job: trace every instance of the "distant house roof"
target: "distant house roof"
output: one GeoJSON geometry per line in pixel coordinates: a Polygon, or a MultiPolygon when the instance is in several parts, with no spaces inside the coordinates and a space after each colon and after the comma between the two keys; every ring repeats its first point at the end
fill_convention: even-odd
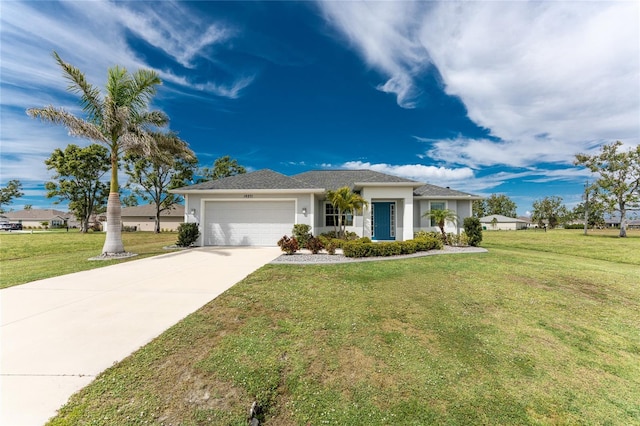
{"type": "MultiPolygon", "coordinates": [[[[141,205],[129,207],[123,207],[121,215],[128,217],[155,217],[156,211],[156,204],[147,204],[145,205],[141,205]]],[[[180,217],[184,216],[184,205],[173,205],[172,208],[162,211],[160,215],[162,217],[180,217]]]]}
{"type": "Polygon", "coordinates": [[[528,221],[516,218],[507,217],[502,215],[491,215],[478,219],[482,223],[492,223],[494,219],[499,223],[529,223],[528,221]]]}
{"type": "Polygon", "coordinates": [[[54,218],[59,218],[67,220],[71,219],[75,219],[75,217],[72,213],[66,212],[61,211],[53,209],[30,209],[24,210],[3,213],[10,220],[39,221],[48,221],[54,218]]]}

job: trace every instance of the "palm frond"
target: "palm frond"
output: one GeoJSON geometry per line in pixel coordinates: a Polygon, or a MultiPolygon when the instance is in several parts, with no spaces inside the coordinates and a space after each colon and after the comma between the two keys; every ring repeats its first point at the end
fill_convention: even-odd
{"type": "Polygon", "coordinates": [[[166,126],[169,122],[169,118],[164,112],[157,110],[151,111],[146,111],[142,113],[137,116],[135,124],[147,127],[149,126],[158,127],[162,127],[166,126]]]}
{"type": "Polygon", "coordinates": [[[44,121],[65,126],[68,130],[71,136],[86,138],[98,142],[108,144],[108,140],[102,132],[99,126],[95,124],[77,117],[74,115],[60,108],[56,108],[52,106],[48,106],[43,108],[32,108],[27,110],[27,114],[33,118],[37,118],[44,121]]]}
{"type": "Polygon", "coordinates": [[[126,68],[117,65],[108,69],[107,83],[106,85],[107,97],[111,98],[112,102],[117,106],[129,106],[131,102],[129,98],[132,87],[134,83],[126,68]]]}
{"type": "Polygon", "coordinates": [[[129,102],[132,103],[137,111],[145,110],[155,94],[157,89],[156,86],[161,85],[162,82],[158,74],[154,70],[140,69],[133,74],[130,88],[131,90],[129,94],[129,102]]]}
{"type": "Polygon", "coordinates": [[[88,121],[98,124],[102,114],[102,102],[99,89],[87,82],[83,73],[77,68],[66,62],[54,50],[53,56],[64,72],[64,76],[70,83],[68,90],[81,96],[81,103],[83,110],[88,116],[88,121]]]}

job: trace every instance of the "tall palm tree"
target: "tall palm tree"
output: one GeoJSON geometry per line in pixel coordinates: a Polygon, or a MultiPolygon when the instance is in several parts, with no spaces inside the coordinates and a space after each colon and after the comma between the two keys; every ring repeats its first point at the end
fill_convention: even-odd
{"type": "Polygon", "coordinates": [[[434,209],[425,213],[423,216],[424,217],[432,219],[440,229],[442,234],[443,241],[446,242],[447,240],[447,236],[444,227],[447,222],[451,223],[455,225],[458,221],[458,216],[454,211],[447,209],[434,209]]]}
{"type": "Polygon", "coordinates": [[[78,117],[60,108],[49,106],[42,108],[33,108],[26,110],[29,116],[66,127],[72,136],[90,139],[106,146],[110,151],[111,171],[110,192],[107,205],[107,231],[105,243],[102,251],[103,255],[125,254],[121,233],[121,205],[119,195],[118,172],[120,158],[126,152],[143,152],[149,155],[158,151],[156,141],[149,131],[167,125],[168,117],[161,111],[149,111],[149,105],[161,81],[157,73],[151,70],[140,70],[130,74],[124,67],[116,66],[108,69],[106,86],[104,94],[96,87],[87,82],[83,73],[77,68],[62,60],[57,53],[53,51],[53,56],[62,69],[64,77],[70,82],[68,90],[79,95],[85,118],[78,117]]]}
{"type": "Polygon", "coordinates": [[[326,194],[328,200],[337,211],[338,225],[340,236],[345,236],[346,226],[342,219],[343,214],[350,212],[354,214],[359,211],[365,206],[368,205],[367,201],[359,195],[352,192],[349,187],[345,186],[334,191],[329,189],[326,194]]]}

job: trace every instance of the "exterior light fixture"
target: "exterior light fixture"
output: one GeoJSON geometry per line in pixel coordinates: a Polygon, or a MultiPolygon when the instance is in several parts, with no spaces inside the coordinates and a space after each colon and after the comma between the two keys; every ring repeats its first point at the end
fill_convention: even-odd
{"type": "Polygon", "coordinates": [[[192,215],[195,215],[196,211],[195,207],[194,209],[193,207],[190,211],[191,216],[192,215]]]}
{"type": "Polygon", "coordinates": [[[307,213],[307,208],[305,207],[302,208],[302,212],[305,216],[307,213]]]}

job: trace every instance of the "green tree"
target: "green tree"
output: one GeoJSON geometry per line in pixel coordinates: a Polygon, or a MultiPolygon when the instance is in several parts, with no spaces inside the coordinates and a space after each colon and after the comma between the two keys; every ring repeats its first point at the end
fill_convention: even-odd
{"type": "MultiPolygon", "coordinates": [[[[600,227],[605,225],[605,208],[601,203],[594,199],[590,199],[588,204],[587,219],[587,225],[592,228],[596,227],[600,227]]],[[[584,202],[577,205],[573,208],[571,212],[571,216],[575,219],[584,220],[585,216],[585,204],[584,202]]]]}
{"type": "MultiPolygon", "coordinates": [[[[161,213],[182,202],[183,198],[167,191],[186,185],[193,179],[194,171],[197,165],[197,159],[186,143],[172,133],[167,134],[157,133],[154,137],[162,155],[143,156],[132,153],[125,156],[125,171],[129,177],[127,188],[131,190],[134,197],[139,197],[155,205],[155,232],[160,234],[161,226],[161,213]]],[[[127,203],[132,202],[128,196],[127,203]]]]}
{"type": "Polygon", "coordinates": [[[201,177],[198,181],[201,182],[211,180],[217,180],[223,178],[246,173],[246,168],[238,164],[237,160],[227,155],[216,159],[212,168],[203,168],[198,172],[201,177]]]}
{"type": "Polygon", "coordinates": [[[551,197],[546,197],[541,200],[534,201],[533,206],[532,220],[538,223],[540,227],[544,226],[544,221],[546,220],[552,229],[558,226],[568,215],[568,211],[561,201],[563,201],[562,197],[556,196],[549,196],[551,197]]]}
{"type": "Polygon", "coordinates": [[[105,147],[95,144],[90,145],[85,148],[81,148],[71,143],[63,150],[57,148],[45,162],[48,170],[55,170],[53,180],[45,184],[47,198],[58,197],[57,203],[64,201],[69,201],[69,210],[73,212],[81,224],[81,232],[87,232],[89,228],[89,222],[92,214],[106,203],[109,192],[109,187],[107,183],[100,181],[110,168],[108,151],[105,147]]]}
{"type": "Polygon", "coordinates": [[[24,205],[24,210],[28,211],[32,210],[32,206],[33,207],[31,204],[28,204],[24,205]]]}
{"type": "Polygon", "coordinates": [[[484,200],[477,200],[473,202],[473,212],[474,216],[479,218],[491,215],[500,215],[515,218],[517,215],[517,204],[504,194],[493,194],[484,200]]]}
{"type": "Polygon", "coordinates": [[[0,188],[0,214],[5,212],[4,206],[12,203],[14,199],[22,197],[25,194],[21,191],[22,185],[19,180],[10,180],[4,188],[0,188]]]}
{"type": "Polygon", "coordinates": [[[349,187],[345,186],[335,190],[327,190],[326,195],[327,199],[332,205],[337,212],[337,219],[340,238],[346,236],[346,224],[343,220],[343,216],[348,213],[354,214],[360,211],[363,207],[368,205],[367,201],[358,194],[352,192],[349,187]]]}
{"type": "Polygon", "coordinates": [[[99,89],[87,82],[83,73],[75,67],[63,61],[57,53],[53,52],[54,58],[62,69],[64,77],[70,82],[68,90],[79,95],[85,117],[78,117],[62,109],[51,106],[27,109],[27,114],[34,118],[65,126],[71,135],[91,140],[105,145],[109,151],[111,168],[110,191],[107,206],[107,230],[105,242],[102,251],[104,255],[125,253],[122,240],[121,209],[118,178],[119,162],[123,153],[134,152],[148,155],[157,151],[154,138],[150,135],[150,131],[167,125],[169,119],[162,111],[149,111],[149,106],[161,81],[156,71],[142,69],[130,74],[124,67],[116,66],[108,69],[104,96],[99,89]]]}
{"type": "Polygon", "coordinates": [[[594,155],[580,154],[576,155],[575,165],[585,166],[590,172],[600,175],[591,187],[597,189],[593,199],[600,201],[608,212],[618,212],[620,216],[620,237],[626,237],[626,226],[627,212],[636,210],[640,210],[640,145],[627,151],[619,151],[622,145],[620,141],[607,145],[602,146],[600,153],[594,155]]]}
{"type": "Polygon", "coordinates": [[[443,241],[447,242],[447,235],[444,228],[447,222],[456,225],[458,221],[458,216],[454,211],[447,209],[434,209],[425,213],[422,217],[428,218],[432,219],[435,224],[440,228],[442,236],[443,241]]]}
{"type": "Polygon", "coordinates": [[[486,211],[486,204],[485,200],[474,200],[472,203],[472,216],[476,218],[482,218],[486,216],[487,216],[486,211]]]}

